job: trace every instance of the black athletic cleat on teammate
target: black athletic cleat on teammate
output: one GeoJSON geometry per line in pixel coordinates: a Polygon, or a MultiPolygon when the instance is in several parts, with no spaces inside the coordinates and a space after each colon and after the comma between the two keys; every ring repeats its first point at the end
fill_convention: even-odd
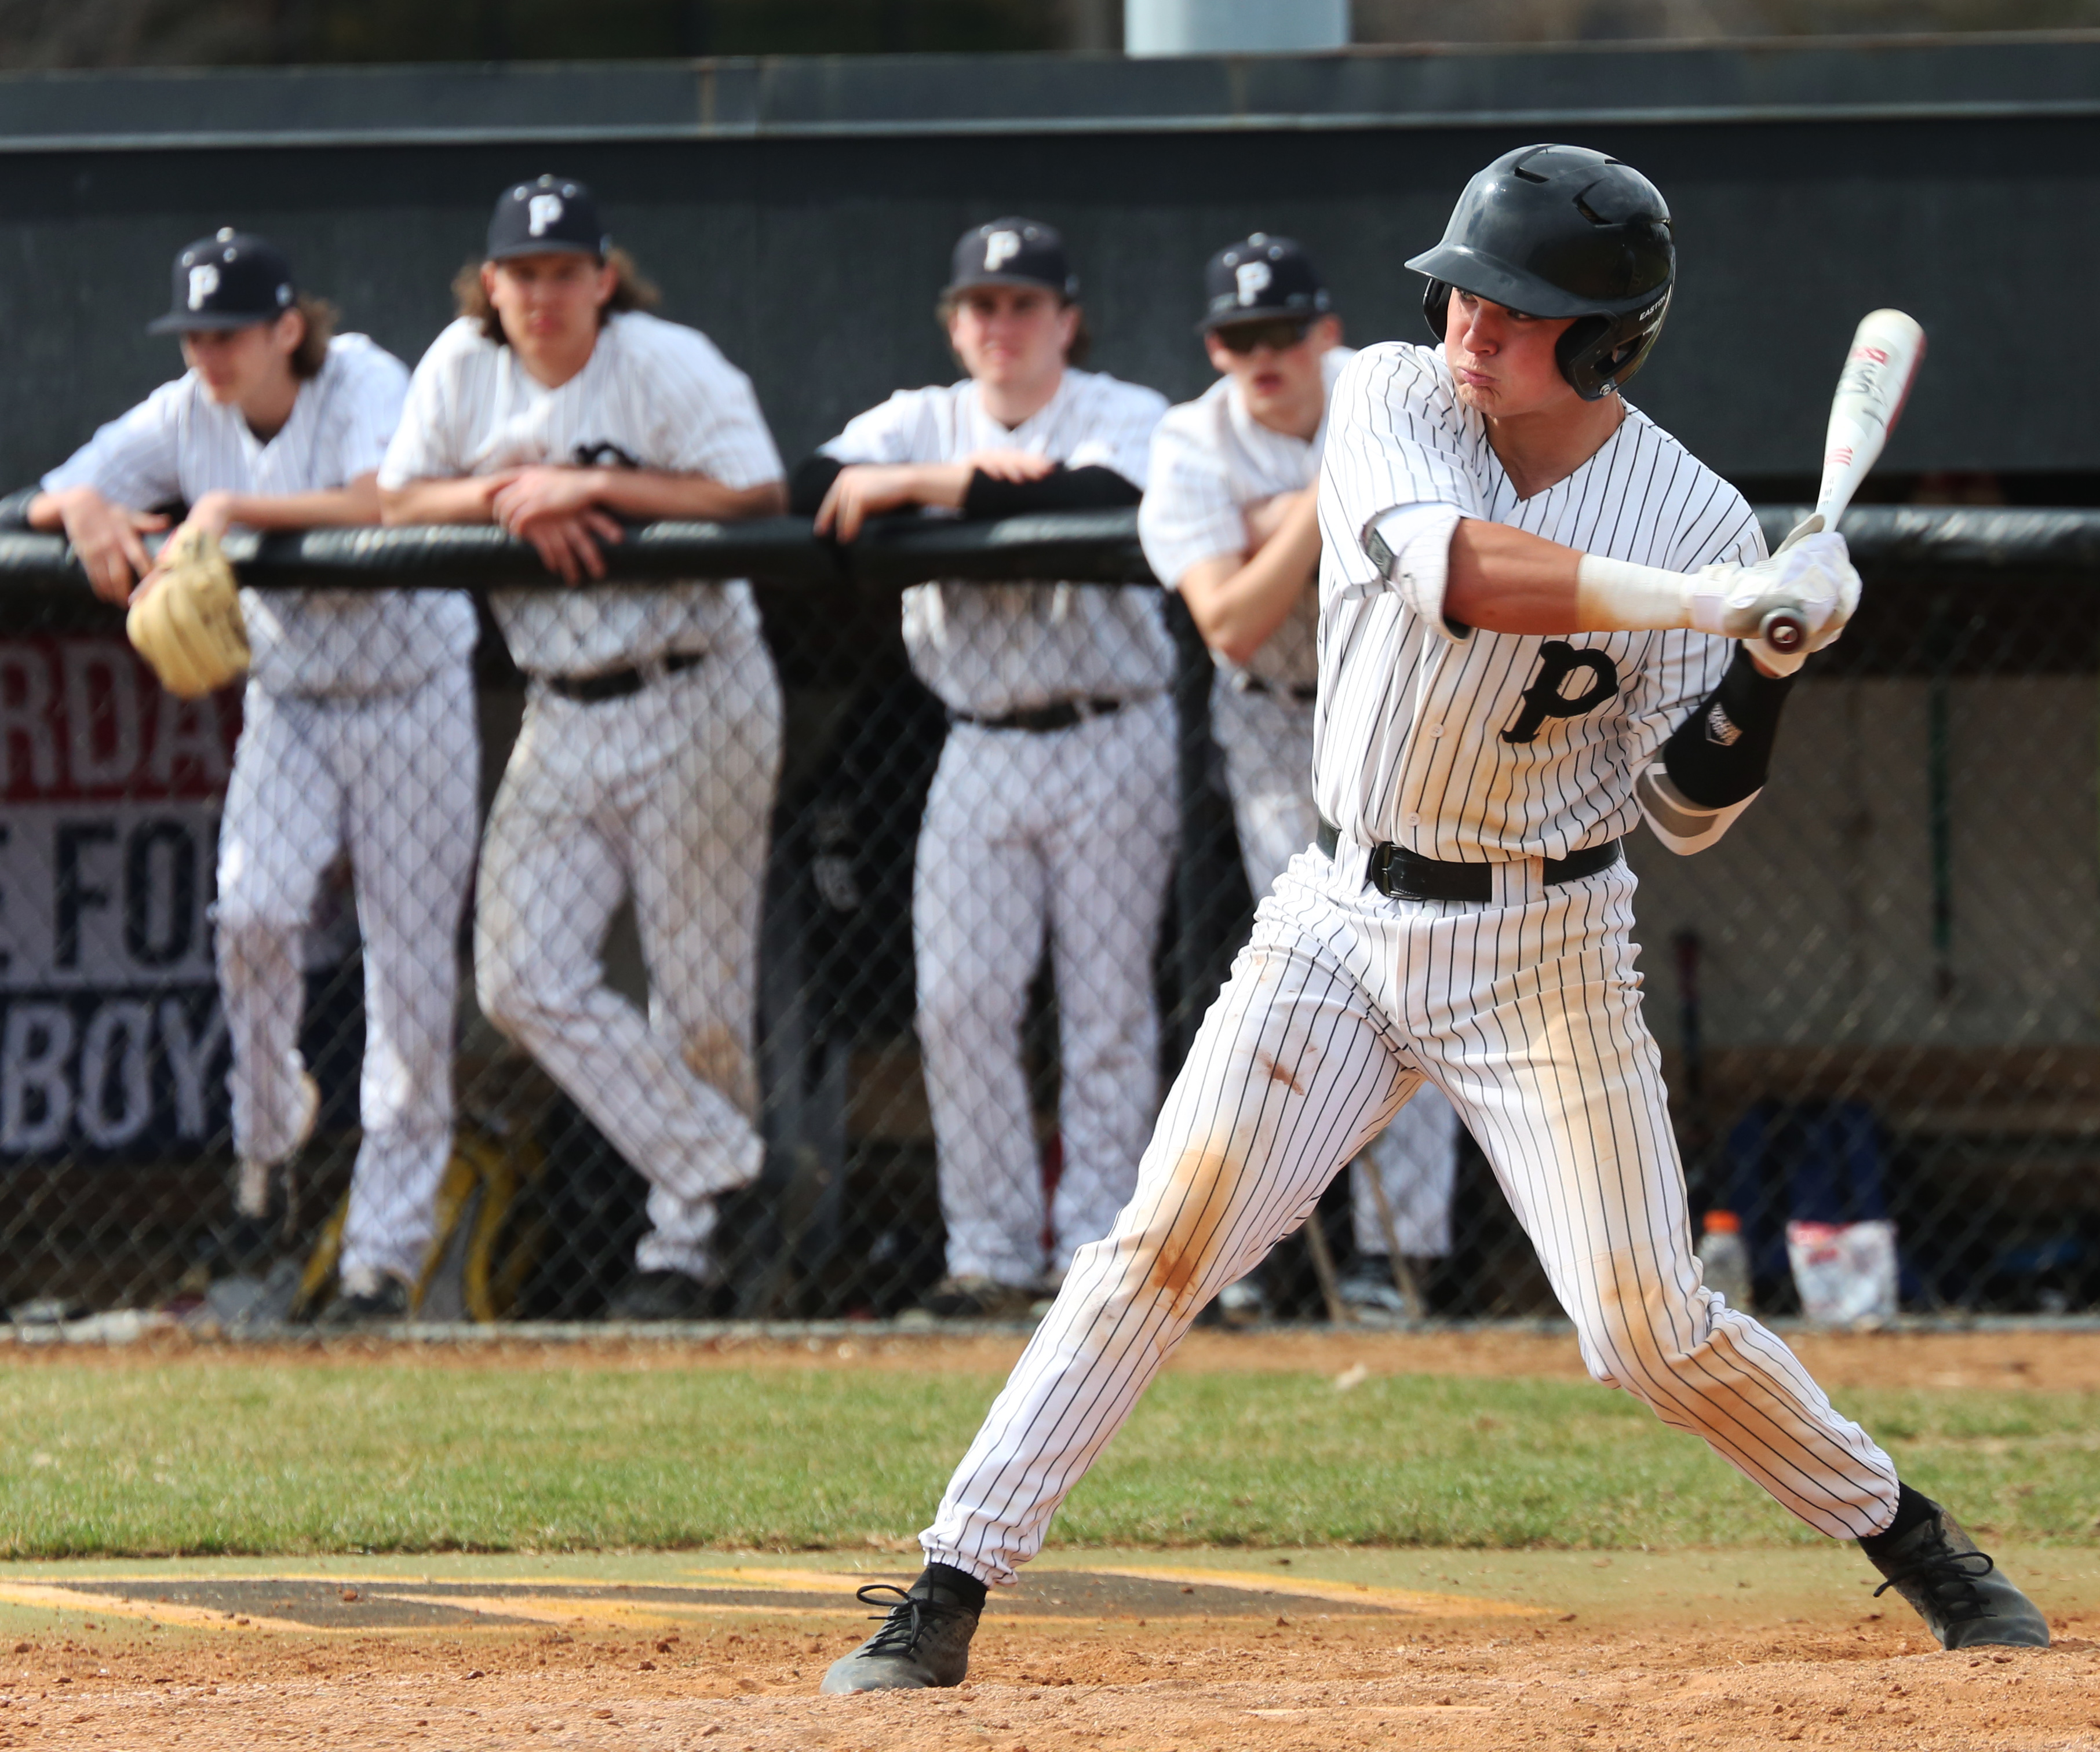
{"type": "Polygon", "coordinates": [[[390,1272],[367,1270],[345,1274],[334,1299],[323,1310],[318,1323],[325,1327],[353,1327],[391,1324],[406,1320],[410,1314],[412,1297],[409,1285],[390,1272]]]}
{"type": "Polygon", "coordinates": [[[650,1322],[705,1321],[721,1318],[729,1311],[729,1299],[722,1288],[676,1270],[636,1270],[608,1301],[607,1317],[617,1322],[650,1322]]]}
{"type": "Polygon", "coordinates": [[[969,1645],[981,1614],[946,1589],[923,1578],[907,1591],[884,1583],[858,1589],[856,1598],[867,1605],[884,1605],[883,1595],[897,1598],[878,1631],[858,1649],[832,1664],[820,1688],[823,1694],[842,1695],[877,1690],[945,1688],[960,1684],[967,1674],[969,1645]]]}
{"type": "Polygon", "coordinates": [[[2049,1647],[2049,1624],[2040,1609],[1981,1552],[1953,1516],[1935,1503],[1931,1516],[1895,1542],[1890,1550],[1867,1554],[1886,1579],[1875,1595],[1894,1589],[1913,1606],[1943,1648],[1951,1650],[1983,1645],[2049,1647]]]}

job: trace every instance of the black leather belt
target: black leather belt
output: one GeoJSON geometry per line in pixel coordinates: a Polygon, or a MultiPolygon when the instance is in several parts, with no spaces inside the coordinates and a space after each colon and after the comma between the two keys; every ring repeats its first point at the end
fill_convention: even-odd
{"type": "Polygon", "coordinates": [[[1046,733],[1072,729],[1089,720],[1114,715],[1127,702],[1122,698],[1096,698],[1082,700],[1065,700],[995,715],[978,715],[950,709],[950,720],[995,729],[1046,733]]]}
{"type": "Polygon", "coordinates": [[[1272,683],[1262,678],[1247,675],[1242,677],[1236,685],[1240,691],[1260,694],[1284,697],[1299,703],[1312,703],[1317,699],[1317,689],[1316,684],[1291,684],[1272,683]]]}
{"type": "Polygon", "coordinates": [[[629,697],[638,693],[657,675],[667,676],[687,671],[704,662],[706,653],[684,653],[668,655],[659,666],[628,667],[582,677],[548,676],[541,678],[550,691],[567,699],[582,703],[598,703],[629,697]]]}
{"type": "MultiPolygon", "coordinates": [[[[1366,881],[1390,899],[1485,903],[1493,900],[1493,864],[1449,861],[1428,858],[1392,843],[1382,843],[1370,849],[1366,881]]],[[[1544,860],[1544,882],[1548,887],[1580,879],[1613,866],[1622,855],[1621,842],[1616,839],[1562,857],[1544,860]]],[[[1332,858],[1339,845],[1339,830],[1322,818],[1318,825],[1317,843],[1321,851],[1332,858]]]]}

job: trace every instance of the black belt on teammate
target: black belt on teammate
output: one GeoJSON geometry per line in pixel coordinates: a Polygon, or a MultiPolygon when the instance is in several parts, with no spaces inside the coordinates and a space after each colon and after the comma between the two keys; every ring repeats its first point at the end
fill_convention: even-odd
{"type": "Polygon", "coordinates": [[[580,677],[549,676],[541,678],[549,691],[571,701],[581,703],[599,703],[635,695],[658,675],[667,676],[685,672],[704,663],[705,652],[673,654],[664,658],[660,665],[628,667],[580,677]]]}
{"type": "MultiPolygon", "coordinates": [[[[1367,874],[1369,883],[1390,899],[1484,903],[1493,900],[1493,864],[1433,860],[1391,843],[1381,843],[1370,849],[1367,874]]],[[[1616,839],[1560,858],[1545,859],[1544,881],[1548,887],[1581,879],[1613,866],[1621,856],[1621,842],[1616,839]]],[[[1317,841],[1321,851],[1332,858],[1339,845],[1339,830],[1321,817],[1317,841]]]]}
{"type": "Polygon", "coordinates": [[[1312,703],[1316,699],[1317,692],[1317,684],[1291,684],[1275,683],[1250,675],[1243,675],[1233,684],[1238,691],[1264,695],[1285,697],[1299,704],[1312,703]]]}
{"type": "Polygon", "coordinates": [[[947,712],[951,721],[999,730],[1017,730],[1040,733],[1072,729],[1089,720],[1114,715],[1129,702],[1115,697],[1057,701],[1038,707],[1026,708],[995,715],[972,714],[952,708],[947,712]]]}

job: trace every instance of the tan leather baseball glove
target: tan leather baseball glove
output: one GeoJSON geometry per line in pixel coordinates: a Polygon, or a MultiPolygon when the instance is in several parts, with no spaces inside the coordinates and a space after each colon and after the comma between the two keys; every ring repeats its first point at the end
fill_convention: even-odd
{"type": "Polygon", "coordinates": [[[171,693],[187,700],[201,698],[242,676],[249,666],[250,653],[234,571],[210,532],[184,526],[172,536],[160,557],[157,580],[130,605],[126,625],[130,640],[171,693]]]}

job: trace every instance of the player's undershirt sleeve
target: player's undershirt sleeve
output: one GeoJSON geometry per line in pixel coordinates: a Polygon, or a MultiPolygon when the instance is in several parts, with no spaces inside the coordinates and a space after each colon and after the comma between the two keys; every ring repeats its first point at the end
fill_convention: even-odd
{"type": "Polygon", "coordinates": [[[795,515],[814,517],[839,473],[848,465],[889,464],[938,460],[938,438],[926,402],[931,390],[899,391],[885,401],[853,418],[841,432],[796,466],[788,482],[791,511],[795,515]]]}
{"type": "Polygon", "coordinates": [[[185,379],[164,385],[127,412],[99,428],[88,442],[42,479],[42,491],[55,492],[78,486],[90,486],[112,502],[140,512],[179,502],[183,498],[178,457],[178,425],[185,379]]]}
{"type": "Polygon", "coordinates": [[[1008,481],[978,471],[973,473],[962,504],[961,514],[967,520],[985,520],[1064,510],[1115,508],[1138,504],[1142,495],[1139,486],[1115,470],[1101,464],[1073,468],[1060,464],[1047,476],[1031,481],[1008,481]]]}

